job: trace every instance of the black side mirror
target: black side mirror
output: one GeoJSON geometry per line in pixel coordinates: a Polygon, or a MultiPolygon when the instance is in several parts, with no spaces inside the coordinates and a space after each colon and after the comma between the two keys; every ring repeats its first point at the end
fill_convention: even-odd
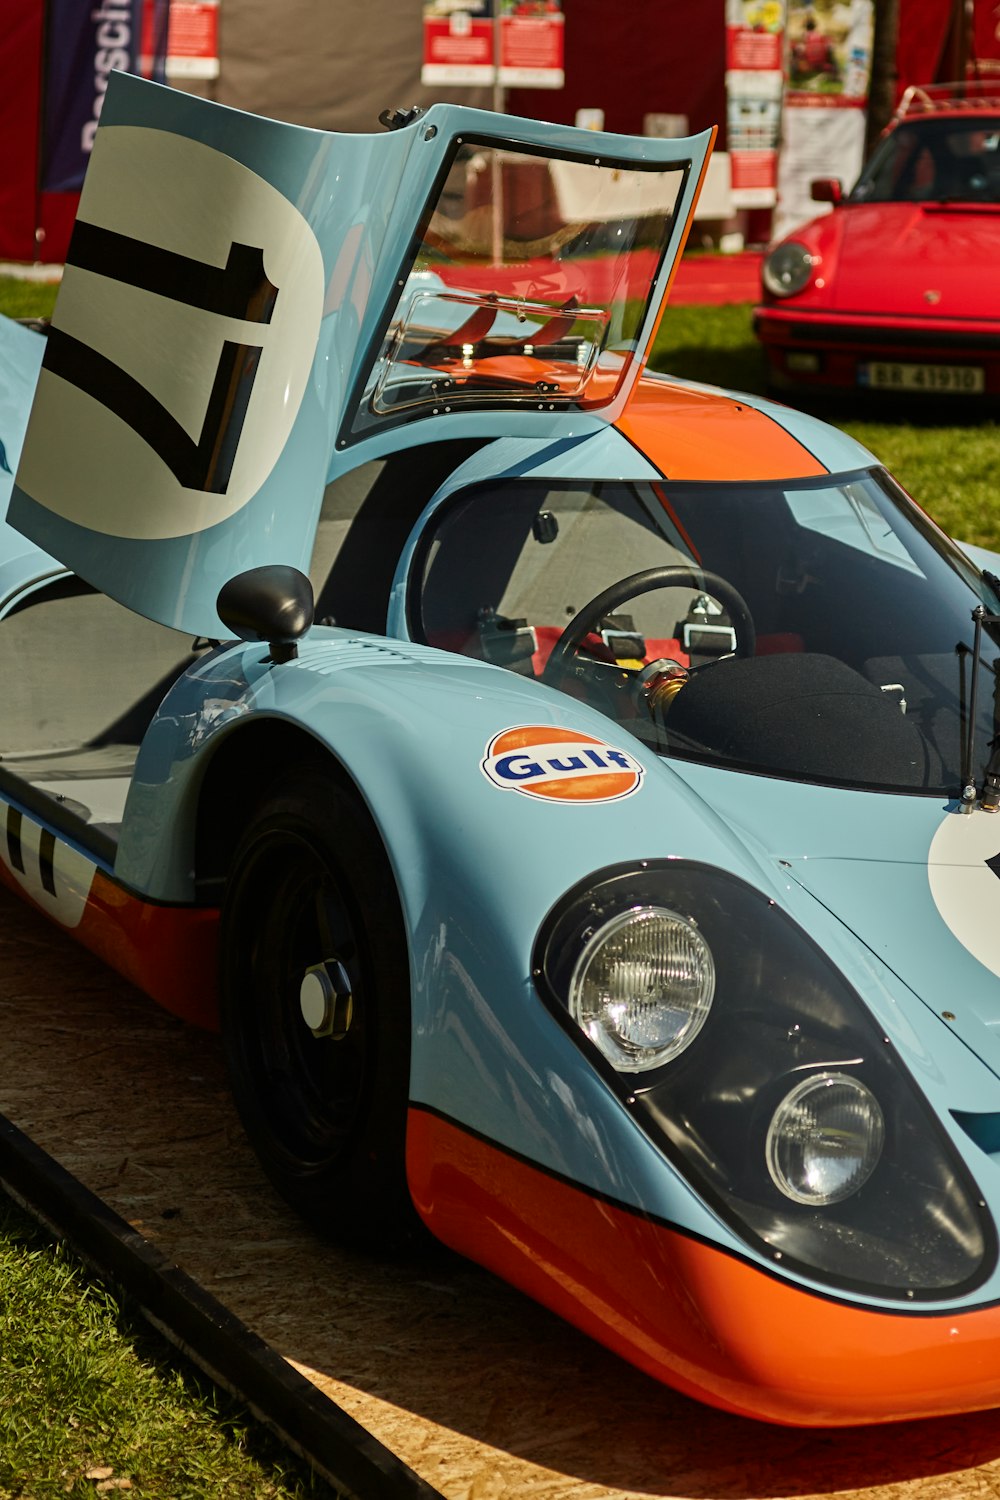
{"type": "Polygon", "coordinates": [[[219,592],[216,608],[221,621],[239,640],[268,642],[272,661],[283,662],[297,657],[297,640],[308,631],[314,621],[314,596],[310,580],[296,568],[284,565],[267,565],[245,571],[229,580],[219,592]]]}
{"type": "Polygon", "coordinates": [[[839,205],[843,200],[844,195],[841,181],[836,177],[814,179],[810,185],[810,194],[813,201],[829,203],[834,206],[839,205]]]}

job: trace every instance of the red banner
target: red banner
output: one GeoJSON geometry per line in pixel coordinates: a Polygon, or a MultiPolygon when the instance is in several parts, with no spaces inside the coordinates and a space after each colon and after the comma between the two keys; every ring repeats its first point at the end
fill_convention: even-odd
{"type": "Polygon", "coordinates": [[[218,33],[219,0],[171,0],[167,48],[166,73],[168,78],[210,79],[218,77],[220,71],[218,33]]]}
{"type": "Polygon", "coordinates": [[[1000,72],[1000,4],[995,0],[977,0],[974,13],[973,55],[980,66],[978,70],[983,76],[993,76],[1000,72]]]}
{"type": "Polygon", "coordinates": [[[564,84],[564,19],[561,13],[561,0],[500,0],[504,9],[500,21],[499,82],[505,86],[560,89],[564,84]]]}
{"type": "Polygon", "coordinates": [[[0,177],[0,259],[34,260],[37,256],[35,231],[38,223],[36,198],[39,167],[39,131],[43,9],[41,3],[9,7],[0,54],[0,157],[5,165],[0,177]]]}
{"type": "Polygon", "coordinates": [[[745,201],[752,194],[755,198],[759,193],[766,197],[768,204],[774,201],[777,155],[774,149],[763,148],[737,151],[730,154],[731,189],[735,201],[745,201]]]}
{"type": "Polygon", "coordinates": [[[463,10],[445,6],[445,0],[432,0],[424,9],[424,51],[421,80],[424,85],[473,85],[492,84],[495,79],[494,54],[494,24],[487,6],[480,0],[463,10]]]}

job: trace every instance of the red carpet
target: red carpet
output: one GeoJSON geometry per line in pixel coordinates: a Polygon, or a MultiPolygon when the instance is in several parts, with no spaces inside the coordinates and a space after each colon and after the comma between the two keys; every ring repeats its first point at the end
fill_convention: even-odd
{"type": "MultiPolygon", "coordinates": [[[[573,292],[584,301],[622,295],[623,258],[609,257],[560,263],[549,260],[507,264],[499,269],[486,263],[433,267],[439,276],[446,282],[470,291],[491,292],[508,296],[557,295],[562,298],[573,292]]],[[[682,256],[670,299],[675,304],[718,304],[759,300],[759,268],[763,253],[747,251],[732,255],[699,253],[682,256]]],[[[625,293],[634,297],[644,294],[658,261],[653,251],[639,248],[628,257],[627,274],[631,289],[625,293]]]]}
{"type": "Polygon", "coordinates": [[[710,304],[756,301],[760,298],[760,264],[763,257],[761,252],[748,251],[733,255],[713,254],[687,255],[681,258],[669,300],[675,305],[710,304]]]}

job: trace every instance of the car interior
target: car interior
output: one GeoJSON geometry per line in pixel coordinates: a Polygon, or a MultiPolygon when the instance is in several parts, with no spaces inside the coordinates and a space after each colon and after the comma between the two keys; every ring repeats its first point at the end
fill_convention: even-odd
{"type": "MultiPolygon", "coordinates": [[[[978,598],[939,550],[948,544],[924,522],[893,521],[893,502],[874,475],[842,480],[736,485],[507,482],[466,491],[434,519],[416,563],[410,618],[416,638],[542,679],[592,703],[660,752],[767,772],[854,785],[953,789],[960,779],[971,674],[972,609],[978,598]],[[659,583],[634,576],[665,569],[659,583]]],[[[994,642],[985,640],[977,731],[980,747],[994,737],[994,642]]]]}
{"type": "Polygon", "coordinates": [[[924,119],[897,127],[888,137],[859,180],[851,195],[851,201],[884,202],[1000,202],[1000,119],[978,118],[937,120],[924,119]]]}
{"type": "MultiPolygon", "coordinates": [[[[753,770],[852,785],[953,790],[961,774],[971,682],[971,590],[941,553],[942,539],[885,523],[883,484],[869,475],[838,483],[702,485],[497,481],[462,491],[432,517],[411,568],[409,629],[414,640],[499,665],[591,703],[658,752],[753,770]]],[[[10,602],[0,626],[0,660],[6,667],[5,714],[0,739],[0,777],[22,802],[112,857],[142,740],[170,684],[211,645],[145,619],[65,574],[10,602]]],[[[441,483],[478,443],[428,446],[364,465],[327,487],[311,561],[317,622],[383,635],[397,561],[418,518],[441,483]]],[[[986,633],[976,733],[983,755],[997,729],[997,645],[986,633]]]]}

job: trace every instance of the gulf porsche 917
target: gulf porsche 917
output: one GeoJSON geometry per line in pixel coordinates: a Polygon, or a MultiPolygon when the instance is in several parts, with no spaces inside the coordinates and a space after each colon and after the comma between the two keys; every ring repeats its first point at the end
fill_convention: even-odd
{"type": "Polygon", "coordinates": [[[998,561],[954,544],[856,441],[771,402],[649,373],[646,364],[712,141],[626,139],[440,105],[383,135],[343,137],[254,118],[127,77],[110,86],[49,336],[7,323],[0,334],[0,435],[8,458],[0,548],[2,878],[167,1007],[221,1029],[236,1103],[266,1175],[320,1231],[381,1249],[431,1235],[503,1276],[660,1379],[727,1410],[785,1423],[845,1425],[988,1407],[1000,1403],[1000,926],[1000,767],[997,763],[998,561]]]}

